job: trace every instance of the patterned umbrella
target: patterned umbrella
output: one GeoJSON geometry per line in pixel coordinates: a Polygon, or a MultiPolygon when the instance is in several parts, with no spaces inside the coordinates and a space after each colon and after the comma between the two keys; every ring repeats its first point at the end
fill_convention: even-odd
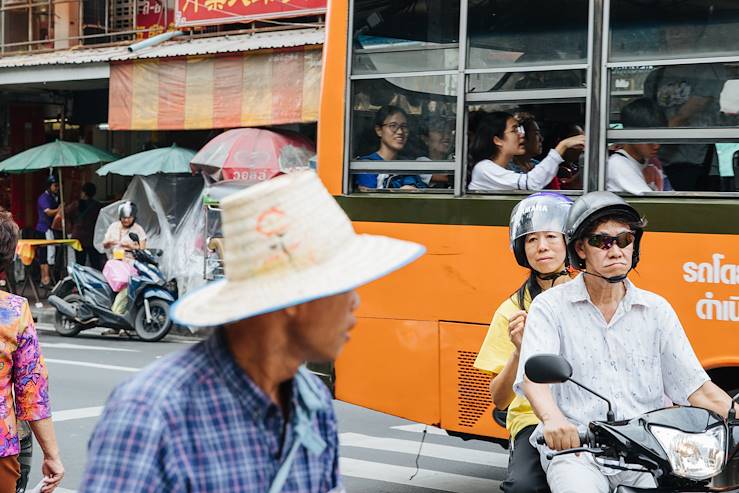
{"type": "Polygon", "coordinates": [[[310,140],[298,134],[290,132],[278,132],[255,128],[241,128],[227,131],[219,135],[206,144],[191,161],[192,172],[203,171],[215,180],[243,180],[247,182],[257,182],[266,180],[282,172],[310,168],[310,160],[315,154],[315,146],[310,140]]]}
{"type": "Polygon", "coordinates": [[[154,149],[137,153],[110,163],[100,168],[97,172],[98,175],[104,176],[110,173],[121,175],[130,176],[138,175],[145,176],[160,173],[190,173],[190,161],[196,155],[195,151],[188,149],[179,147],[174,144],[171,147],[154,149]]]}

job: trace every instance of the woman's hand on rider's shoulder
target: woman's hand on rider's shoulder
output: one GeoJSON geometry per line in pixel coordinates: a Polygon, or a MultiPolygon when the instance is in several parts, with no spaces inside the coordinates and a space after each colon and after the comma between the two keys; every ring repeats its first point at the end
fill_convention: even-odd
{"type": "Polygon", "coordinates": [[[580,446],[580,440],[577,427],[568,420],[562,415],[549,419],[543,420],[543,433],[548,447],[554,450],[561,450],[578,447],[580,446]]]}
{"type": "Polygon", "coordinates": [[[515,312],[509,319],[508,331],[510,340],[514,345],[517,352],[520,352],[527,312],[520,310],[515,312]]]}

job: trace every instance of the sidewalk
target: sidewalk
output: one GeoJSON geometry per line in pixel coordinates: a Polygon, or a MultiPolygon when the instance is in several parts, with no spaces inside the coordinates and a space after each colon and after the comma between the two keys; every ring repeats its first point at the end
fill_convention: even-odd
{"type": "MultiPolygon", "coordinates": [[[[53,330],[56,310],[43,298],[39,304],[35,304],[33,300],[29,299],[29,303],[34,320],[38,326],[42,326],[45,329],[53,330]]],[[[170,331],[168,335],[173,335],[194,340],[199,340],[204,339],[204,335],[192,332],[188,329],[175,324],[170,331]]],[[[85,332],[95,333],[99,329],[95,328],[85,332]]],[[[136,337],[133,333],[131,337],[136,337]]],[[[100,332],[105,329],[101,329],[100,332]]]]}

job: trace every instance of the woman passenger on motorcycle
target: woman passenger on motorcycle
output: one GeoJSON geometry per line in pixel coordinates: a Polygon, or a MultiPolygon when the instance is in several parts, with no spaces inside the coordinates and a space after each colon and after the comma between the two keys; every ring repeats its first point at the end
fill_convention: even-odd
{"type": "Polygon", "coordinates": [[[538,422],[529,402],[524,398],[515,394],[512,388],[516,374],[527,311],[533,299],[543,291],[570,280],[566,265],[566,246],[564,235],[566,220],[572,201],[565,196],[552,192],[540,192],[527,197],[515,206],[511,214],[509,231],[510,245],[518,264],[529,269],[529,275],[517,291],[503,301],[495,313],[489,329],[474,365],[478,369],[492,375],[490,388],[494,405],[498,409],[508,409],[506,427],[510,433],[512,446],[506,478],[501,485],[503,492],[549,492],[545,474],[541,467],[539,453],[529,442],[529,438],[538,422]]]}
{"type": "Polygon", "coordinates": [[[107,230],[103,242],[103,248],[111,251],[111,258],[119,258],[121,252],[124,252],[124,257],[128,262],[133,262],[133,257],[129,250],[142,249],[146,249],[146,234],[144,229],[140,225],[136,223],[137,209],[136,204],[130,201],[125,201],[118,208],[119,220],[111,224],[107,230]],[[135,233],[140,238],[138,243],[132,240],[128,234],[135,233]]]}

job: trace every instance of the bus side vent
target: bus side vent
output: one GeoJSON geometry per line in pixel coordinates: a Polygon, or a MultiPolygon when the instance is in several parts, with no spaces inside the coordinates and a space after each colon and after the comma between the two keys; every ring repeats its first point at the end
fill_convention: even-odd
{"type": "Polygon", "coordinates": [[[490,381],[490,376],[473,367],[478,352],[464,351],[457,351],[458,379],[459,425],[466,427],[474,427],[486,411],[490,408],[492,401],[489,387],[490,381]]]}

